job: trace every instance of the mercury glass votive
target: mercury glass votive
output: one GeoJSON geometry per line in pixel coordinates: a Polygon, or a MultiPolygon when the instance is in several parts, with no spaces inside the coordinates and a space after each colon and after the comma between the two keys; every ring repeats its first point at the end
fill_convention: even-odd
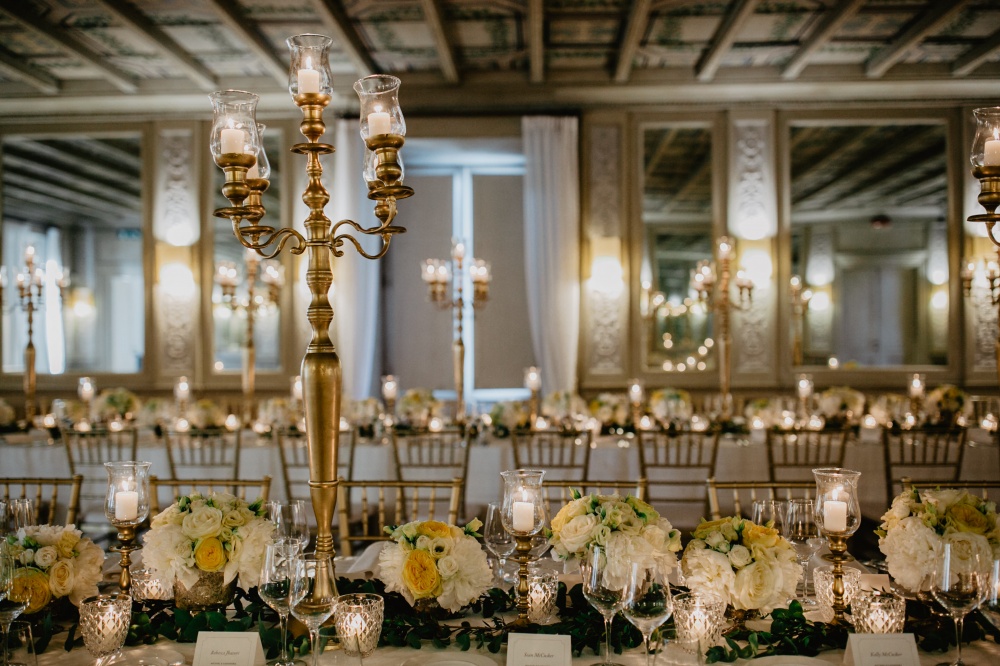
{"type": "Polygon", "coordinates": [[[537,624],[546,624],[554,618],[557,610],[556,601],[558,595],[559,577],[556,571],[541,569],[537,567],[529,567],[528,584],[528,618],[530,622],[537,624]]]}
{"type": "Polygon", "coordinates": [[[855,625],[856,632],[877,634],[888,633],[903,633],[906,615],[906,603],[904,598],[890,592],[876,591],[858,592],[854,598],[852,606],[852,615],[855,625]]]}
{"type": "Polygon", "coordinates": [[[97,659],[97,666],[101,666],[109,656],[116,654],[124,644],[130,623],[132,598],[125,594],[113,594],[109,595],[99,595],[85,599],[79,606],[81,632],[86,646],[91,655],[97,659]]]}
{"type": "Polygon", "coordinates": [[[339,640],[345,654],[349,656],[357,656],[362,660],[372,654],[377,646],[380,636],[384,611],[384,600],[379,594],[342,594],[337,600],[334,607],[334,619],[339,640]]]}
{"type": "MultiPolygon", "coordinates": [[[[833,608],[833,565],[824,565],[814,568],[813,573],[813,581],[818,605],[827,608],[833,608]]],[[[850,605],[860,588],[861,572],[855,568],[849,567],[844,569],[844,600],[846,605],[850,605]]]]}
{"type": "Polygon", "coordinates": [[[690,592],[676,595],[673,600],[673,613],[678,645],[688,652],[702,654],[710,647],[717,644],[721,639],[725,618],[726,603],[714,596],[690,592]]]}

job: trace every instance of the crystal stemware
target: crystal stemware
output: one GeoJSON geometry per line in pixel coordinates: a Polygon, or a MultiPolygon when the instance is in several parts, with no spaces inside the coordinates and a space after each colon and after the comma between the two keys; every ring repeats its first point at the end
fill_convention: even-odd
{"type": "Polygon", "coordinates": [[[306,553],[296,557],[291,585],[290,609],[293,616],[309,628],[313,658],[311,666],[319,666],[319,627],[332,616],[336,597],[333,563],[329,555],[325,553],[306,553]]]}
{"type": "Polygon", "coordinates": [[[788,503],[788,510],[787,517],[783,524],[782,534],[794,547],[799,563],[802,567],[801,592],[797,593],[797,600],[803,605],[815,605],[816,601],[808,596],[808,568],[810,560],[822,546],[822,542],[816,521],[815,506],[814,501],[810,499],[791,499],[788,503]]]}
{"type": "Polygon", "coordinates": [[[642,634],[644,641],[646,656],[645,660],[646,666],[651,664],[651,648],[650,644],[652,633],[669,618],[673,610],[673,602],[668,582],[662,568],[654,562],[633,562],[629,568],[625,588],[623,614],[642,634]]]}
{"type": "Polygon", "coordinates": [[[283,539],[290,543],[297,544],[300,552],[304,552],[309,543],[310,535],[307,519],[305,500],[291,500],[287,502],[273,501],[267,502],[265,506],[267,518],[275,524],[274,539],[283,539]]]}
{"type": "Polygon", "coordinates": [[[14,581],[16,569],[16,564],[13,557],[5,550],[0,550],[0,624],[3,630],[2,652],[3,656],[3,666],[8,666],[8,648],[10,628],[11,624],[27,607],[29,599],[29,590],[22,586],[19,590],[14,585],[14,581]]]}
{"type": "Polygon", "coordinates": [[[503,505],[495,502],[489,504],[487,509],[483,535],[483,539],[487,549],[496,557],[496,565],[494,571],[494,585],[500,585],[504,583],[504,570],[507,558],[513,553],[516,543],[512,535],[504,528],[501,515],[503,505]]]}
{"type": "Polygon", "coordinates": [[[610,633],[612,621],[616,613],[625,607],[625,581],[614,581],[608,574],[608,558],[604,547],[593,544],[581,560],[580,565],[583,582],[582,586],[584,597],[604,618],[606,645],[606,655],[602,666],[620,666],[611,661],[610,633]]]}
{"type": "Polygon", "coordinates": [[[988,583],[983,600],[980,605],[979,610],[995,628],[1000,629],[1000,559],[995,559],[991,562],[988,583]]]}
{"type": "Polygon", "coordinates": [[[929,588],[932,596],[954,620],[957,649],[957,657],[951,666],[963,666],[961,643],[965,616],[978,606],[987,590],[989,576],[986,570],[990,563],[980,563],[978,555],[972,552],[965,561],[958,558],[949,543],[945,543],[942,556],[935,562],[930,578],[929,588]]]}
{"type": "Polygon", "coordinates": [[[295,569],[295,560],[299,550],[299,543],[281,539],[266,544],[258,590],[260,596],[279,616],[281,640],[279,657],[268,662],[271,666],[293,666],[297,663],[290,658],[287,649],[287,622],[290,611],[291,584],[295,569]]]}
{"type": "Polygon", "coordinates": [[[754,500],[752,507],[752,522],[758,525],[765,526],[769,526],[779,531],[779,533],[783,532],[783,526],[787,516],[788,508],[788,504],[787,500],[765,499],[763,500],[754,500]]]}

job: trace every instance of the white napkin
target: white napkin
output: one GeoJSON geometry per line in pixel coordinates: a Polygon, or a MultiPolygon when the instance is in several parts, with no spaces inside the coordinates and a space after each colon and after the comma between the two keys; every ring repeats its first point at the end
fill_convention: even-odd
{"type": "Polygon", "coordinates": [[[344,558],[349,560],[344,567],[337,567],[340,574],[351,576],[360,576],[370,573],[377,574],[379,555],[382,549],[388,543],[373,543],[362,551],[361,553],[351,558],[344,558]]]}

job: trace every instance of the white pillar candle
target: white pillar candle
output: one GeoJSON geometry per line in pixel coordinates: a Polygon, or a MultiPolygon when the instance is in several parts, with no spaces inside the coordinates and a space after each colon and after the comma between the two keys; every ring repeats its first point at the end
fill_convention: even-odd
{"type": "Polygon", "coordinates": [[[996,139],[992,139],[985,141],[983,166],[995,166],[1000,165],[1000,140],[996,139]]]}
{"type": "Polygon", "coordinates": [[[828,532],[845,532],[847,528],[847,503],[842,501],[833,500],[824,501],[824,530],[828,532]]]}
{"type": "Polygon", "coordinates": [[[535,526],[534,513],[534,506],[532,502],[522,501],[515,501],[513,504],[512,519],[512,527],[514,531],[523,532],[529,532],[533,530],[535,526]]]}
{"type": "Polygon", "coordinates": [[[306,67],[297,71],[299,89],[299,93],[320,93],[320,71],[306,67]]]}
{"type": "Polygon", "coordinates": [[[132,521],[137,519],[138,515],[138,503],[139,497],[137,491],[119,491],[115,493],[115,519],[121,521],[132,521]]]}
{"type": "Polygon", "coordinates": [[[376,111],[368,114],[369,134],[371,136],[389,134],[391,130],[391,122],[390,115],[385,112],[376,111]]]}
{"type": "Polygon", "coordinates": [[[220,142],[221,153],[225,154],[236,153],[243,153],[246,134],[243,130],[232,128],[224,128],[221,131],[220,142]]]}

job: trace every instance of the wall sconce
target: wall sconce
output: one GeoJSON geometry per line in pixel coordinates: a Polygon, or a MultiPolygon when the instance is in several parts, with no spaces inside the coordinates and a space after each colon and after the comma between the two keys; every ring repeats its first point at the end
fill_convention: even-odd
{"type": "Polygon", "coordinates": [[[591,239],[591,274],[589,285],[593,291],[609,297],[615,297],[621,294],[624,288],[623,271],[620,258],[621,254],[621,239],[617,237],[596,237],[591,239]]]}

